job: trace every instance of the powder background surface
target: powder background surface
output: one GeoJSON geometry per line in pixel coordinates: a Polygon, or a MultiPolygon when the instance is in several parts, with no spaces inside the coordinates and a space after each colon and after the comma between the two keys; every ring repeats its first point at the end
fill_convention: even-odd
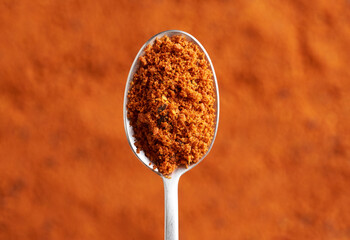
{"type": "Polygon", "coordinates": [[[33,239],[71,239],[163,239],[163,186],[160,178],[142,165],[131,152],[125,136],[122,117],[122,101],[127,74],[137,52],[144,42],[158,32],[169,29],[185,30],[199,39],[211,56],[219,82],[221,101],[221,113],[218,135],[212,151],[206,159],[181,179],[179,191],[180,239],[272,239],[276,240],[305,239],[350,239],[350,8],[350,2],[345,0],[285,1],[117,1],[106,0],[96,1],[23,1],[1,0],[0,8],[0,240],[33,239]]]}

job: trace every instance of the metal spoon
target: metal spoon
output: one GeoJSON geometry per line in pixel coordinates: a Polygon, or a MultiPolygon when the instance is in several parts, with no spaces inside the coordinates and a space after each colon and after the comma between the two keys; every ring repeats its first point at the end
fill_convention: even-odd
{"type": "Polygon", "coordinates": [[[190,170],[194,167],[206,157],[213,145],[217,132],[219,117],[219,99],[218,84],[213,65],[207,52],[197,39],[185,32],[177,30],[169,30],[157,34],[148,40],[142,47],[136,56],[129,73],[125,89],[123,109],[124,125],[129,144],[134,153],[144,165],[154,172],[162,177],[164,183],[165,201],[165,240],[178,240],[179,236],[178,223],[178,186],[179,178],[186,172],[190,170]],[[146,46],[153,43],[155,39],[163,37],[165,34],[169,37],[176,35],[183,35],[187,40],[192,42],[199,46],[199,47],[204,53],[210,65],[211,71],[212,71],[216,94],[216,114],[215,129],[213,138],[209,148],[205,155],[195,164],[190,165],[188,168],[182,167],[177,168],[168,178],[162,175],[157,169],[153,169],[153,164],[145,155],[143,151],[137,154],[136,148],[134,144],[135,140],[133,136],[133,130],[127,117],[127,107],[128,97],[127,97],[131,82],[133,81],[133,77],[139,66],[139,57],[143,55],[146,46]]]}

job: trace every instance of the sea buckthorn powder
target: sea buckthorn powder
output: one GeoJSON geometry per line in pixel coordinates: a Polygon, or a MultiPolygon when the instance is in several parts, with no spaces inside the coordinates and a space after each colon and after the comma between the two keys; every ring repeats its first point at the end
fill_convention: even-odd
{"type": "Polygon", "coordinates": [[[138,152],[142,150],[162,175],[170,175],[179,165],[188,166],[199,161],[208,150],[214,135],[214,126],[216,117],[215,100],[215,91],[213,75],[205,55],[196,44],[186,40],[183,36],[164,36],[146,47],[145,54],[139,58],[139,68],[134,75],[128,94],[127,116],[134,131],[135,143],[138,152]]]}

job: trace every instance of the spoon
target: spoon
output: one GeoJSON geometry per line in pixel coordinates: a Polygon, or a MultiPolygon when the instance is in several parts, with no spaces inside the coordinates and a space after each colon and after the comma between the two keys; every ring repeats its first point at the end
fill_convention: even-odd
{"type": "Polygon", "coordinates": [[[185,32],[177,30],[169,30],[157,34],[148,40],[142,47],[136,56],[130,70],[127,81],[125,91],[123,108],[124,126],[129,144],[132,150],[139,160],[151,170],[162,177],[164,185],[165,201],[165,240],[179,240],[178,219],[178,183],[181,176],[186,172],[190,170],[194,167],[206,157],[213,145],[217,132],[219,117],[219,98],[218,85],[215,73],[214,68],[208,54],[200,42],[191,35],[185,32]],[[143,55],[146,47],[154,42],[156,38],[160,38],[166,35],[169,37],[176,35],[184,36],[187,40],[196,44],[205,55],[213,74],[213,78],[216,94],[216,115],[215,128],[213,138],[207,152],[204,155],[197,163],[189,165],[188,168],[181,166],[175,170],[167,177],[163,176],[158,170],[153,168],[154,164],[146,157],[143,151],[137,152],[134,143],[136,141],[133,135],[133,130],[128,120],[127,115],[128,92],[135,73],[139,67],[139,57],[143,55]]]}

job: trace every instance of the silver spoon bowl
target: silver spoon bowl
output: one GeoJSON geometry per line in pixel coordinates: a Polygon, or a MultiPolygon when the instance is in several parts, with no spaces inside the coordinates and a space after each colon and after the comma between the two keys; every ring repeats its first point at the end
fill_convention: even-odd
{"type": "Polygon", "coordinates": [[[219,97],[218,84],[213,65],[207,52],[198,40],[191,35],[185,32],[177,30],[168,30],[155,35],[144,44],[136,56],[130,70],[127,81],[124,96],[123,113],[125,130],[128,141],[131,148],[134,153],[142,163],[155,173],[162,177],[164,183],[165,201],[165,240],[177,240],[179,235],[178,226],[178,183],[180,178],[183,174],[199,164],[207,155],[211,149],[213,145],[217,132],[219,120],[219,97]],[[188,167],[181,166],[172,172],[172,174],[168,176],[164,176],[155,168],[153,163],[148,159],[143,151],[137,152],[134,144],[136,140],[133,136],[134,132],[127,117],[128,92],[134,75],[139,67],[139,57],[144,55],[144,50],[149,44],[153,44],[156,38],[160,38],[166,35],[169,37],[176,35],[184,36],[187,40],[196,44],[201,50],[204,53],[212,71],[216,95],[216,114],[215,129],[213,138],[207,152],[197,163],[189,165],[188,167]]]}

